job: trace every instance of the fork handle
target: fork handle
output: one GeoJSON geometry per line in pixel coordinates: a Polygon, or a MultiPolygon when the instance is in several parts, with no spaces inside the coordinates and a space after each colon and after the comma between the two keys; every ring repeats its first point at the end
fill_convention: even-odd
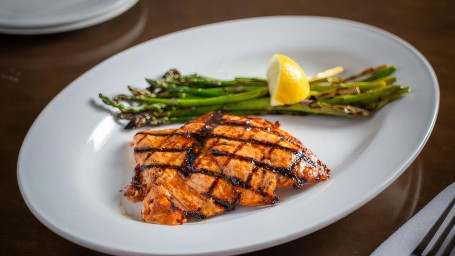
{"type": "Polygon", "coordinates": [[[447,216],[450,212],[452,208],[455,203],[455,197],[454,197],[441,215],[430,229],[425,236],[421,241],[419,244],[410,255],[413,256],[421,256],[423,252],[430,242],[435,234],[442,224],[447,216]]]}

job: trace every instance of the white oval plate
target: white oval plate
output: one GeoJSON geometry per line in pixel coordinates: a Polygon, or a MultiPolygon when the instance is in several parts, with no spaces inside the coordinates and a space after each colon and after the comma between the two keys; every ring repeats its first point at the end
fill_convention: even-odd
{"type": "Polygon", "coordinates": [[[306,235],[328,225],[345,216],[367,202],[393,182],[411,163],[422,149],[430,134],[436,119],[439,101],[439,91],[436,77],[430,65],[416,49],[396,36],[374,27],[345,20],[317,17],[292,17],[283,16],[230,21],[181,31],[146,42],[114,56],[95,67],[77,79],[66,88],[44,109],[30,129],[23,143],[18,160],[18,180],[23,197],[34,215],[49,228],[63,237],[83,246],[107,253],[145,255],[190,254],[194,255],[242,253],[272,246],[306,235]],[[289,190],[279,191],[280,201],[272,207],[254,208],[240,207],[235,211],[201,221],[192,222],[179,226],[164,226],[144,223],[125,213],[125,203],[119,190],[130,181],[133,169],[132,150],[128,145],[135,131],[124,131],[97,98],[99,91],[110,96],[127,92],[126,85],[131,84],[146,88],[144,77],[157,78],[170,68],[177,67],[184,73],[197,73],[220,78],[231,78],[235,76],[265,76],[267,61],[275,53],[286,54],[299,62],[308,75],[340,64],[350,74],[368,67],[388,63],[398,66],[396,75],[404,86],[412,86],[412,92],[401,99],[386,106],[371,118],[356,119],[321,116],[265,116],[272,121],[280,121],[283,128],[293,134],[317,154],[333,170],[329,181],[309,187],[304,191],[289,190]]]}

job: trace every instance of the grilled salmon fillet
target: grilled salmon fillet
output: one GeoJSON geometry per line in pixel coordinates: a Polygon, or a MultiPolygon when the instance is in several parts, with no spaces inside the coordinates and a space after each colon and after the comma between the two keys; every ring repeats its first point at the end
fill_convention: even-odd
{"type": "Polygon", "coordinates": [[[201,219],[232,210],[236,205],[259,206],[277,203],[278,199],[274,192],[278,187],[299,188],[306,182],[316,182],[328,179],[330,170],[309,150],[297,139],[279,128],[279,123],[274,123],[255,117],[244,117],[215,113],[209,113],[190,121],[181,128],[157,131],[147,130],[138,132],[133,138],[134,154],[136,163],[135,174],[131,182],[126,188],[124,194],[132,202],[143,201],[142,212],[144,221],[159,224],[176,225],[185,223],[190,216],[201,219]]]}

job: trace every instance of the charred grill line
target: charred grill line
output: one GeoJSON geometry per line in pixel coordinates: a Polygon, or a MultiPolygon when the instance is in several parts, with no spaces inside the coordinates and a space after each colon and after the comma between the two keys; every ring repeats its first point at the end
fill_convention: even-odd
{"type": "Polygon", "coordinates": [[[137,165],[136,166],[134,170],[135,175],[133,176],[131,184],[133,187],[138,188],[141,186],[140,183],[140,170],[141,166],[139,164],[137,165]]]}
{"type": "MultiPolygon", "coordinates": [[[[229,211],[234,210],[236,202],[232,204],[227,201],[218,198],[211,195],[212,190],[213,190],[216,185],[216,183],[214,186],[215,181],[218,181],[218,177],[212,184],[211,187],[207,193],[203,194],[205,196],[211,198],[215,204],[221,207],[225,208],[226,211],[229,211]]],[[[207,217],[198,211],[185,211],[175,206],[173,202],[170,198],[166,196],[167,200],[171,201],[171,206],[173,210],[177,209],[181,211],[186,215],[194,217],[201,219],[205,219],[207,217]]],[[[140,170],[138,169],[135,170],[142,171],[145,169],[142,167],[149,168],[155,167],[160,168],[171,168],[178,169],[180,170],[181,168],[177,166],[157,165],[149,165],[145,166],[142,166],[140,170]]],[[[157,186],[159,184],[153,183],[157,186]]]]}
{"type": "Polygon", "coordinates": [[[146,157],[147,158],[145,158],[143,163],[145,164],[148,159],[150,158],[151,154],[152,153],[148,153],[146,157]]]}
{"type": "Polygon", "coordinates": [[[168,149],[148,147],[144,147],[142,148],[137,148],[133,150],[137,153],[150,152],[152,153],[155,152],[182,152],[187,151],[193,148],[168,148],[168,149]]]}
{"type": "Polygon", "coordinates": [[[291,170],[295,170],[295,168],[297,165],[298,164],[301,162],[301,158],[296,158],[291,164],[290,170],[293,171],[291,170]]]}
{"type": "MultiPolygon", "coordinates": [[[[230,162],[232,158],[228,158],[228,160],[227,158],[225,162],[221,167],[221,173],[224,174],[224,171],[226,167],[227,167],[230,162]]],[[[244,145],[245,144],[240,144],[234,149],[233,154],[236,154],[244,145]]],[[[217,146],[215,145],[217,144],[213,145],[213,146],[217,146]]]]}
{"type": "MultiPolygon", "coordinates": [[[[206,175],[217,178],[218,179],[224,179],[230,181],[225,175],[221,175],[206,169],[202,168],[197,168],[199,169],[193,168],[192,173],[198,173],[206,175]]],[[[232,185],[234,185],[233,183],[232,185]]]]}
{"type": "Polygon", "coordinates": [[[208,138],[208,136],[206,136],[212,132],[214,128],[213,127],[209,127],[206,125],[199,130],[199,131],[195,133],[190,133],[190,136],[196,139],[196,141],[200,142],[202,144],[200,145],[205,145],[205,143],[208,138]]]}
{"type": "Polygon", "coordinates": [[[251,187],[250,183],[252,178],[254,174],[255,173],[256,173],[259,167],[258,166],[254,166],[254,167],[250,173],[249,174],[245,183],[250,187],[251,187]]]}
{"type": "MultiPolygon", "coordinates": [[[[246,183],[251,186],[251,184],[250,183],[253,176],[258,170],[260,168],[256,165],[255,165],[252,170],[249,174],[247,178],[246,183]]],[[[265,155],[262,155],[260,160],[258,160],[262,162],[265,158],[265,155]]],[[[269,148],[269,156],[271,150],[269,148]]]]}
{"type": "MultiPolygon", "coordinates": [[[[200,168],[198,169],[193,169],[193,173],[199,173],[214,177],[219,179],[223,179],[228,181],[235,187],[242,187],[246,189],[250,189],[252,192],[260,195],[266,197],[270,197],[270,195],[262,191],[256,190],[257,189],[252,189],[251,185],[250,185],[245,182],[244,182],[237,178],[233,177],[229,177],[225,175],[218,175],[215,173],[211,171],[204,169],[200,168]],[[232,178],[236,180],[233,182],[232,178]]],[[[271,202],[277,202],[278,198],[275,197],[271,202]]]]}
{"type": "Polygon", "coordinates": [[[135,169],[136,175],[138,175],[138,172],[144,171],[146,169],[150,169],[148,168],[143,167],[145,166],[145,164],[152,154],[153,153],[148,153],[144,160],[142,165],[138,168],[137,166],[135,169]]]}
{"type": "Polygon", "coordinates": [[[212,155],[219,156],[228,156],[229,158],[233,158],[244,161],[249,162],[264,169],[280,174],[284,175],[298,181],[299,182],[304,182],[305,180],[304,178],[300,178],[293,174],[292,175],[292,170],[291,168],[281,167],[274,167],[256,160],[250,157],[246,157],[237,155],[223,151],[216,150],[212,150],[212,155]]]}
{"type": "Polygon", "coordinates": [[[180,171],[183,168],[180,166],[176,166],[165,164],[151,164],[147,165],[142,165],[139,170],[139,171],[143,171],[156,167],[154,168],[167,169],[165,168],[172,169],[176,169],[180,171]]]}
{"type": "Polygon", "coordinates": [[[247,143],[256,144],[260,145],[265,146],[276,149],[280,149],[291,153],[296,154],[300,153],[300,151],[295,150],[282,146],[281,146],[276,143],[267,142],[261,141],[251,138],[247,140],[238,138],[234,138],[227,136],[214,134],[210,137],[213,138],[224,139],[229,140],[247,143]]]}
{"type": "Polygon", "coordinates": [[[194,142],[191,148],[187,149],[187,153],[185,156],[185,158],[183,164],[184,166],[180,169],[183,173],[186,178],[190,172],[191,174],[191,171],[193,168],[194,163],[198,156],[198,155],[195,151],[194,153],[194,149],[196,142],[194,142]]]}
{"type": "MultiPolygon", "coordinates": [[[[148,153],[142,164],[141,168],[140,166],[140,171],[143,171],[145,167],[144,166],[145,164],[152,154],[152,152],[148,153]]],[[[135,154],[140,153],[137,150],[137,148],[134,149],[135,153],[135,154]]],[[[163,142],[157,147],[160,148],[162,147],[164,142],[163,142]]],[[[142,140],[149,135],[147,135],[147,134],[139,140],[142,140]]],[[[145,168],[147,169],[148,169],[150,168],[145,168]]],[[[137,145],[139,144],[138,142],[137,145]]]]}
{"type": "Polygon", "coordinates": [[[164,195],[167,200],[171,203],[171,208],[173,211],[177,210],[182,212],[185,215],[190,216],[201,219],[206,219],[204,218],[208,217],[202,214],[198,211],[186,211],[179,208],[175,206],[174,202],[166,195],[164,195]]]}
{"type": "Polygon", "coordinates": [[[227,175],[224,175],[224,177],[230,181],[234,186],[238,187],[242,187],[248,189],[252,187],[247,183],[249,182],[245,182],[240,179],[239,178],[227,175]]]}
{"type": "Polygon", "coordinates": [[[145,134],[142,138],[138,140],[137,144],[138,144],[148,135],[145,134]]]}
{"type": "Polygon", "coordinates": [[[172,133],[168,133],[170,134],[164,133],[156,134],[145,132],[147,131],[143,131],[141,132],[136,133],[139,134],[145,134],[147,136],[166,137],[165,136],[171,137],[174,136],[186,136],[186,134],[184,133],[176,133],[178,132],[172,133]]]}
{"type": "MultiPolygon", "coordinates": [[[[162,133],[156,134],[145,131],[140,131],[136,133],[140,135],[143,134],[146,136],[153,136],[162,137],[166,136],[171,137],[175,135],[179,135],[184,136],[186,135],[182,133],[171,132],[173,133],[162,133]]],[[[139,140],[137,144],[139,144],[139,143],[144,137],[139,140]]]]}
{"type": "Polygon", "coordinates": [[[210,119],[207,121],[206,121],[204,126],[200,129],[198,133],[192,134],[201,145],[204,146],[206,141],[210,136],[215,128],[214,124],[216,124],[221,120],[222,116],[221,114],[213,113],[212,112],[210,119]]]}
{"type": "MultiPolygon", "coordinates": [[[[166,195],[163,196],[171,203],[171,207],[172,211],[178,210],[183,212],[185,211],[183,211],[177,207],[175,205],[173,201],[166,195]]],[[[158,186],[159,185],[154,182],[154,184],[158,186]]]]}
{"type": "MultiPolygon", "coordinates": [[[[200,164],[201,158],[197,158],[194,164],[193,165],[192,171],[193,170],[194,170],[195,167],[193,166],[198,166],[200,164]]],[[[218,143],[218,140],[217,140],[213,143],[216,144],[218,143]]],[[[211,155],[208,156],[213,157],[211,155]]]]}
{"type": "MultiPolygon", "coordinates": [[[[285,139],[284,137],[280,137],[280,138],[275,144],[279,145],[279,143],[285,139]]],[[[271,154],[274,148],[272,147],[270,148],[268,154],[269,152],[269,156],[271,154]]]]}
{"type": "MultiPolygon", "coordinates": [[[[258,171],[259,167],[258,165],[255,165],[252,170],[248,177],[246,182],[250,185],[251,180],[254,174],[258,171]]],[[[271,147],[270,147],[267,155],[270,156],[272,151],[275,149],[271,147]]],[[[260,159],[259,162],[261,162],[265,159],[265,155],[263,154],[260,159]]],[[[277,200],[273,202],[276,202],[278,201],[278,198],[275,199],[277,200]]],[[[259,191],[262,188],[258,188],[259,191]]],[[[263,171],[264,173],[262,174],[265,174],[265,171],[263,171]]]]}
{"type": "Polygon", "coordinates": [[[306,161],[306,162],[314,167],[318,167],[317,166],[308,156],[306,156],[304,152],[300,151],[293,150],[286,147],[285,147],[272,143],[263,142],[252,139],[246,140],[238,139],[234,138],[230,138],[226,136],[222,136],[216,135],[211,138],[216,138],[230,140],[237,141],[241,141],[241,142],[257,144],[266,146],[270,148],[270,150],[276,149],[280,149],[296,155],[298,159],[302,159],[306,161]]]}
{"type": "Polygon", "coordinates": [[[207,192],[204,194],[203,195],[207,197],[212,198],[213,202],[219,206],[223,207],[226,211],[230,211],[234,209],[235,207],[235,203],[233,204],[229,203],[229,202],[216,197],[211,194],[218,183],[220,179],[216,178],[215,179],[212,183],[207,192]]]}
{"type": "Polygon", "coordinates": [[[207,192],[206,193],[207,196],[211,196],[211,194],[216,186],[218,184],[219,180],[220,179],[216,178],[215,179],[210,186],[207,192]]]}
{"type": "MultiPolygon", "coordinates": [[[[228,136],[213,134],[212,134],[207,138],[212,138],[223,139],[241,142],[247,143],[256,144],[269,147],[275,149],[280,149],[297,155],[303,153],[300,151],[295,150],[287,147],[281,146],[275,143],[266,142],[257,140],[251,138],[247,140],[244,139],[234,138],[228,136]]],[[[191,133],[191,137],[192,136],[196,138],[200,136],[198,133],[191,133]]],[[[184,136],[186,134],[180,133],[176,133],[171,135],[180,135],[184,136]]],[[[169,136],[168,134],[164,135],[159,134],[161,135],[151,135],[154,136],[169,136]]],[[[280,140],[284,139],[286,138],[280,138],[280,140]]],[[[302,150],[307,150],[303,148],[302,148],[302,150]]],[[[314,162],[310,164],[314,165],[314,162]]]]}
{"type": "Polygon", "coordinates": [[[207,216],[200,213],[198,209],[198,211],[187,211],[181,210],[185,215],[193,217],[200,219],[205,219],[207,216]]]}
{"type": "MultiPolygon", "coordinates": [[[[273,126],[277,126],[275,124],[268,122],[272,127],[266,127],[254,126],[249,123],[245,123],[229,121],[223,121],[222,116],[224,115],[217,113],[211,115],[211,119],[205,122],[206,124],[210,126],[214,124],[219,125],[245,127],[249,129],[254,129],[271,132],[276,135],[280,137],[280,139],[284,139],[291,143],[300,147],[300,143],[294,138],[288,137],[277,131],[273,130],[273,126]]],[[[184,136],[188,134],[177,133],[163,134],[152,134],[145,132],[138,132],[138,134],[148,134],[154,136],[168,136],[179,135],[184,136]]],[[[192,136],[196,135],[197,136],[203,136],[207,133],[197,134],[199,133],[191,133],[192,136]]],[[[202,129],[209,128],[205,126],[200,130],[205,131],[202,129]]],[[[189,123],[195,123],[190,121],[189,123]]],[[[214,127],[211,127],[213,131],[214,127]]]]}
{"type": "Polygon", "coordinates": [[[218,124],[221,125],[242,127],[244,127],[248,129],[255,129],[263,131],[267,131],[272,133],[282,138],[295,145],[300,146],[300,144],[296,139],[290,138],[277,131],[271,130],[274,129],[270,127],[266,127],[254,126],[248,123],[228,122],[222,122],[218,124]]]}
{"type": "Polygon", "coordinates": [[[227,201],[211,196],[211,197],[215,204],[224,208],[225,208],[226,211],[230,211],[235,209],[236,201],[234,201],[234,204],[232,204],[227,201]]]}
{"type": "Polygon", "coordinates": [[[222,120],[223,114],[221,113],[210,113],[211,117],[208,121],[204,122],[209,125],[217,124],[222,120]]]}
{"type": "MultiPolygon", "coordinates": [[[[190,133],[190,137],[191,136],[197,139],[196,140],[205,142],[206,139],[210,138],[214,138],[223,139],[241,142],[255,144],[261,145],[276,149],[280,149],[297,155],[302,154],[302,152],[286,147],[278,145],[275,143],[266,142],[257,140],[251,138],[247,140],[243,139],[228,137],[228,136],[212,134],[210,135],[204,140],[201,139],[201,135],[198,133],[190,133]]],[[[186,134],[184,133],[175,133],[171,134],[148,134],[151,136],[186,136],[186,134]]],[[[311,161],[311,165],[315,166],[313,162],[308,158],[306,159],[310,161],[311,161]]],[[[306,149],[305,148],[301,148],[302,151],[306,151],[306,149]]],[[[280,140],[283,139],[287,139],[285,138],[280,138],[280,140]]],[[[207,130],[202,131],[205,133],[206,131],[207,130]]],[[[200,132],[203,129],[201,128],[200,132]]]]}
{"type": "MultiPolygon", "coordinates": [[[[301,147],[301,145],[299,141],[297,139],[288,137],[284,135],[277,131],[270,131],[274,134],[280,137],[280,139],[283,139],[289,142],[294,145],[301,147]]],[[[304,148],[301,148],[301,150],[306,151],[306,148],[302,147],[304,148]]]]}
{"type": "Polygon", "coordinates": [[[216,178],[215,179],[212,183],[207,192],[202,194],[204,196],[208,198],[211,198],[215,204],[219,206],[224,208],[227,212],[228,211],[234,210],[236,202],[235,200],[234,204],[232,204],[229,202],[216,197],[211,194],[216,186],[219,180],[220,179],[216,178]]]}
{"type": "MultiPolygon", "coordinates": [[[[250,188],[251,188],[248,181],[246,182],[244,182],[238,178],[226,175],[226,178],[229,179],[234,186],[242,186],[247,189],[250,188]]],[[[221,173],[224,174],[224,170],[228,165],[232,158],[228,157],[224,164],[221,168],[221,173]]],[[[246,143],[241,143],[243,144],[240,144],[234,149],[233,154],[236,154],[245,144],[246,143]]],[[[252,137],[248,138],[251,139],[251,138],[252,137]]],[[[248,174],[251,175],[251,174],[252,173],[248,174]]],[[[248,178],[246,179],[248,180],[248,178]]]]}
{"type": "Polygon", "coordinates": [[[274,124],[272,123],[267,123],[272,126],[272,127],[264,127],[251,125],[251,123],[249,119],[247,122],[243,122],[227,121],[221,120],[223,121],[218,124],[220,125],[224,125],[239,126],[243,126],[251,128],[257,128],[262,130],[269,131],[273,128],[274,124]]]}

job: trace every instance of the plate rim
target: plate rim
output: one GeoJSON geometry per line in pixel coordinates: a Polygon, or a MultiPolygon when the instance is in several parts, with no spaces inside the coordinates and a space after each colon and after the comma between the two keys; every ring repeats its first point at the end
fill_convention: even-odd
{"type": "MultiPolygon", "coordinates": [[[[295,18],[319,20],[340,23],[343,25],[359,27],[366,30],[372,31],[399,43],[416,55],[428,71],[434,86],[435,100],[432,105],[434,110],[431,116],[431,122],[428,127],[417,148],[414,149],[411,155],[391,177],[374,191],[370,191],[369,195],[363,197],[354,204],[355,206],[325,221],[319,225],[314,227],[310,230],[304,230],[285,236],[271,242],[269,241],[259,242],[255,244],[231,249],[223,251],[218,251],[198,253],[200,255],[210,254],[237,253],[244,253],[267,248],[290,241],[302,236],[307,235],[329,225],[353,212],[379,194],[401,175],[411,164],[416,158],[422,150],[427,142],[432,132],[436,122],[439,110],[440,98],[439,84],[435,73],[429,61],[413,46],[403,39],[381,28],[361,22],[345,19],[321,16],[293,15],[284,15],[280,16],[266,16],[229,20],[192,27],[159,36],[140,43],[122,51],[102,61],[85,72],[66,86],[47,104],[36,118],[30,127],[23,141],[17,162],[17,177],[20,191],[22,196],[28,207],[32,212],[34,216],[40,220],[47,228],[68,240],[84,247],[107,253],[128,253],[143,254],[137,251],[123,251],[118,249],[102,247],[98,244],[90,241],[81,239],[55,226],[46,219],[34,208],[32,204],[25,196],[25,190],[21,184],[20,172],[21,160],[24,154],[23,148],[29,139],[30,132],[40,121],[56,98],[61,97],[61,95],[71,87],[83,76],[89,72],[119,55],[125,54],[134,49],[155,40],[181,33],[213,26],[217,26],[230,23],[264,19],[280,19],[295,18]],[[263,243],[267,243],[266,247],[263,243]]],[[[152,251],[148,253],[154,254],[152,251]]]]}

